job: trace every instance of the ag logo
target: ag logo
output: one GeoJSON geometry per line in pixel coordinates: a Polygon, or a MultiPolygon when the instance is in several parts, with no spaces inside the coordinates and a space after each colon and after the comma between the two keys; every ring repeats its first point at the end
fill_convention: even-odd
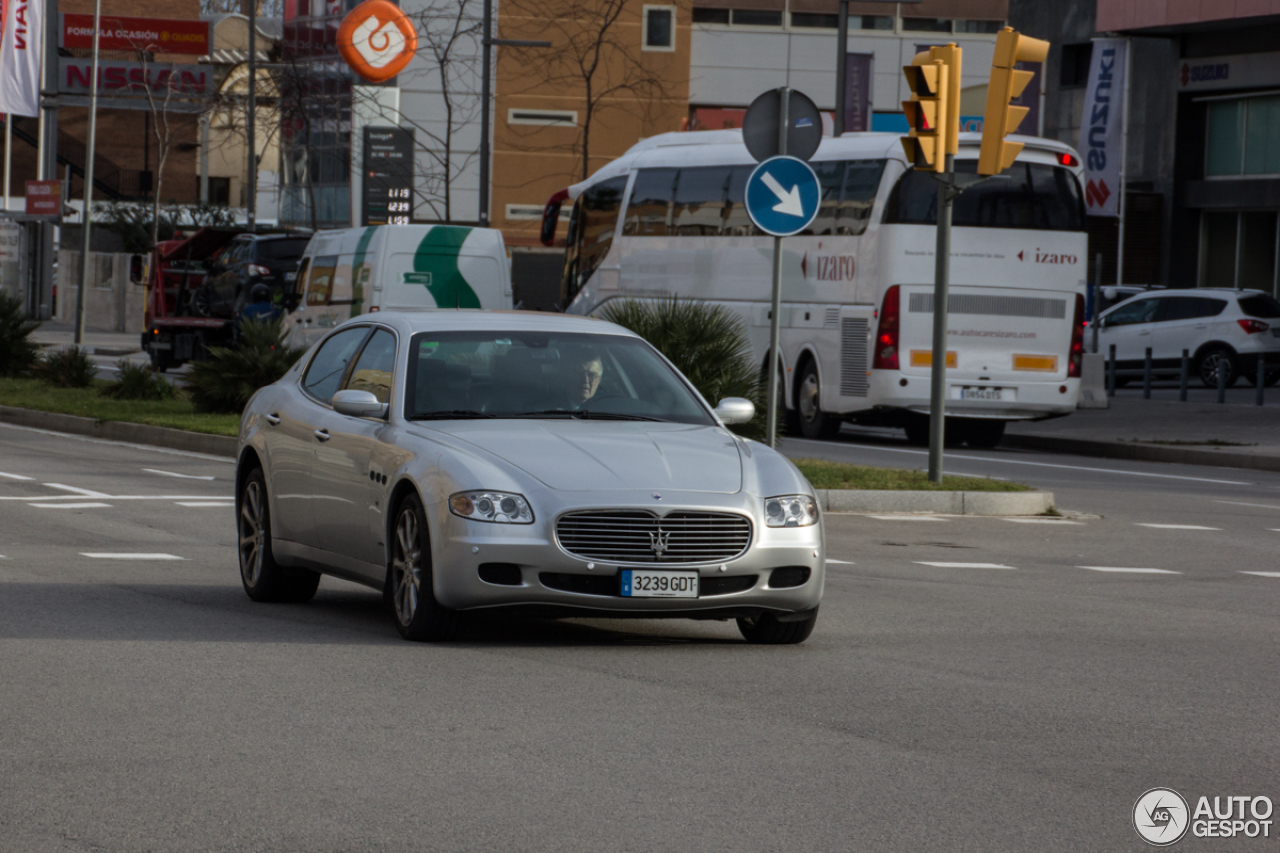
{"type": "Polygon", "coordinates": [[[1153,788],[1144,793],[1135,804],[1132,817],[1134,828],[1142,839],[1155,846],[1166,846],[1174,844],[1184,836],[1189,826],[1190,816],[1186,801],[1175,790],[1164,788],[1153,788]]]}
{"type": "Polygon", "coordinates": [[[417,48],[417,34],[412,22],[399,8],[386,0],[366,0],[346,15],[338,29],[337,40],[339,53],[355,72],[370,82],[383,82],[401,72],[408,65],[417,48]]]}

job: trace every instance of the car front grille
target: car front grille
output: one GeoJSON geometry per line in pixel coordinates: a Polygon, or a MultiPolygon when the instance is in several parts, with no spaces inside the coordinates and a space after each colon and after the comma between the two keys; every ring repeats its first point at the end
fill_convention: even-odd
{"type": "Polygon", "coordinates": [[[727,513],[692,512],[673,512],[661,517],[648,511],[587,511],[566,514],[557,521],[557,537],[562,548],[573,555],[590,560],[624,563],[659,563],[664,565],[721,562],[736,558],[747,550],[751,540],[752,528],[749,518],[727,513]]]}

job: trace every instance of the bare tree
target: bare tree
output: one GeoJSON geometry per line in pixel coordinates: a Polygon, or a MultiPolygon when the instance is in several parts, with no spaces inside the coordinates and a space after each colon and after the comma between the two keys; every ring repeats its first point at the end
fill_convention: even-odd
{"type": "Polygon", "coordinates": [[[151,119],[151,127],[156,144],[157,156],[152,204],[152,245],[159,241],[161,195],[164,169],[172,146],[183,126],[191,124],[192,114],[188,111],[184,119],[175,114],[177,106],[174,102],[174,96],[180,86],[180,66],[175,63],[157,63],[152,60],[152,54],[144,47],[135,47],[135,53],[142,70],[142,82],[132,84],[134,89],[141,88],[146,99],[151,119]]]}
{"type": "MultiPolygon", "coordinates": [[[[229,14],[238,13],[248,15],[250,0],[200,0],[201,15],[229,14]]],[[[283,12],[283,0],[257,0],[258,4],[257,15],[262,16],[281,16],[283,12]]]]}
{"type": "Polygon", "coordinates": [[[634,22],[639,20],[643,0],[507,0],[507,16],[522,19],[520,37],[552,41],[551,50],[530,50],[520,56],[528,72],[522,94],[538,91],[572,95],[580,99],[583,114],[578,135],[572,149],[580,164],[578,181],[590,175],[592,131],[595,123],[608,110],[639,110],[648,122],[656,106],[673,98],[680,81],[654,71],[654,62],[642,55],[638,29],[634,22]]]}

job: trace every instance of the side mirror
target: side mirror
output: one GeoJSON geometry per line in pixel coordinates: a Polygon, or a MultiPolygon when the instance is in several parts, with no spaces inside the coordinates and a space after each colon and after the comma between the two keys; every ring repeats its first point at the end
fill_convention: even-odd
{"type": "Polygon", "coordinates": [[[334,410],[341,414],[354,417],[371,418],[382,418],[386,416],[388,409],[388,404],[380,402],[373,393],[361,390],[347,389],[336,392],[331,401],[334,410]]]}
{"type": "Polygon", "coordinates": [[[726,425],[751,422],[755,415],[755,406],[751,401],[744,398],[737,398],[731,397],[722,399],[716,407],[715,412],[722,422],[726,425]]]}

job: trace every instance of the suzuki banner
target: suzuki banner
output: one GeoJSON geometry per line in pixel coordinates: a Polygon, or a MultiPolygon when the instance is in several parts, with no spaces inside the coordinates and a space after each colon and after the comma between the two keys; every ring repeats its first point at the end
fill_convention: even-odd
{"type": "Polygon", "coordinates": [[[1093,41],[1092,57],[1078,149],[1083,159],[1085,171],[1085,194],[1087,214],[1093,216],[1118,217],[1123,150],[1124,97],[1127,39],[1098,39],[1093,41]]]}
{"type": "Polygon", "coordinates": [[[40,69],[43,44],[44,0],[5,0],[3,37],[0,41],[0,112],[33,117],[39,114],[40,69]]]}

